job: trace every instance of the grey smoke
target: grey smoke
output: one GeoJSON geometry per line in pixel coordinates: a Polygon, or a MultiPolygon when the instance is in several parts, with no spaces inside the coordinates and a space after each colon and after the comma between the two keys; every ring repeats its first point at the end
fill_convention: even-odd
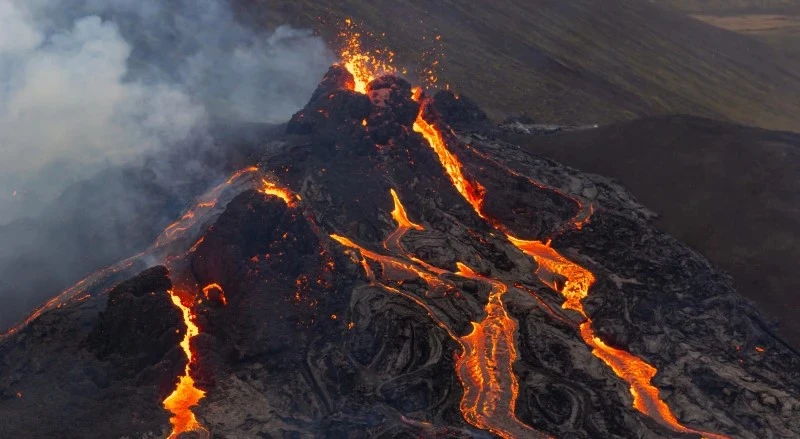
{"type": "Polygon", "coordinates": [[[21,217],[33,215],[69,185],[112,165],[124,163],[179,143],[193,142],[200,148],[209,143],[207,128],[210,121],[243,122],[282,122],[303,105],[333,58],[323,41],[309,31],[284,26],[268,33],[257,32],[238,23],[224,0],[0,0],[0,225],[21,217]]]}

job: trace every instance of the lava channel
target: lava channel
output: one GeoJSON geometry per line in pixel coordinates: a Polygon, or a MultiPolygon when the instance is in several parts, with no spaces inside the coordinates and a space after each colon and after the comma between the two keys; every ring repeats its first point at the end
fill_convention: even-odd
{"type": "Polygon", "coordinates": [[[191,374],[191,369],[196,357],[191,347],[191,341],[200,331],[195,321],[195,317],[190,307],[184,304],[181,298],[171,289],[169,293],[174,305],[181,310],[184,322],[187,328],[180,345],[183,350],[187,360],[183,375],[180,376],[177,387],[163,402],[164,408],[173,414],[170,420],[173,427],[169,439],[177,439],[182,433],[191,432],[199,433],[202,437],[209,438],[209,433],[198,421],[191,408],[197,405],[205,395],[204,391],[197,388],[191,374]]]}
{"type": "Polygon", "coordinates": [[[472,322],[472,333],[459,339],[464,349],[463,354],[457,359],[456,370],[464,388],[460,409],[466,420],[481,429],[490,431],[506,439],[519,438],[548,438],[549,436],[533,429],[516,418],[515,411],[519,388],[518,382],[512,368],[517,358],[514,336],[517,331],[517,324],[507,313],[501,298],[508,291],[508,287],[500,281],[480,276],[468,267],[459,262],[457,275],[471,279],[490,283],[491,289],[485,309],[486,317],[480,323],[472,322]]]}

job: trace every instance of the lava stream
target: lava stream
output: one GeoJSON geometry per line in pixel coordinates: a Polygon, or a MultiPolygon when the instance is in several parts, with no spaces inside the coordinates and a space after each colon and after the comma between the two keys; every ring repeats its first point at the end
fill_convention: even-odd
{"type": "MultiPolygon", "coordinates": [[[[511,175],[515,177],[524,179],[530,184],[535,187],[553,192],[563,197],[568,199],[576,205],[578,209],[574,216],[567,224],[571,225],[578,230],[582,229],[590,220],[594,212],[594,206],[591,202],[587,204],[578,198],[562,191],[552,186],[548,186],[521,173],[514,170],[509,167],[502,164],[497,160],[482,152],[468,145],[464,145],[467,149],[480,158],[493,164],[511,175]]],[[[563,226],[559,229],[563,230],[565,227],[563,226]]]]}
{"type": "Polygon", "coordinates": [[[485,197],[485,188],[477,182],[473,182],[466,178],[463,172],[462,165],[458,158],[448,150],[441,132],[433,125],[424,120],[423,115],[424,104],[413,126],[414,131],[420,133],[427,141],[436,154],[456,188],[473,208],[480,217],[486,219],[482,211],[483,204],[485,197]]]}
{"type": "Polygon", "coordinates": [[[297,201],[301,200],[300,196],[283,187],[281,187],[275,183],[271,182],[264,178],[261,179],[261,185],[258,189],[259,192],[265,195],[274,196],[280,198],[286,203],[288,207],[294,207],[297,201]]]}
{"type": "Polygon", "coordinates": [[[145,253],[139,253],[114,265],[93,273],[65,290],[36,309],[23,321],[15,326],[10,328],[6,333],[0,334],[0,338],[12,335],[18,332],[40,316],[45,312],[54,308],[58,308],[63,306],[89,287],[98,282],[106,280],[113,275],[132,266],[145,253]]]}
{"type": "MultiPolygon", "coordinates": [[[[445,330],[452,339],[458,340],[458,338],[449,326],[444,323],[437,315],[435,311],[420,298],[399,289],[378,281],[374,273],[369,264],[368,259],[379,262],[382,266],[385,273],[387,267],[392,267],[402,273],[406,273],[411,275],[423,272],[417,268],[412,269],[412,264],[406,263],[396,258],[381,255],[366,249],[356,244],[348,238],[338,235],[332,233],[331,238],[344,246],[357,251],[361,254],[357,261],[361,264],[367,278],[372,284],[402,296],[412,301],[425,310],[438,326],[445,330]]],[[[419,276],[426,281],[436,276],[430,275],[425,277],[419,276]]]]}
{"type": "Polygon", "coordinates": [[[205,392],[197,388],[190,372],[195,359],[195,355],[191,348],[191,339],[199,334],[199,329],[194,320],[194,316],[190,307],[184,304],[178,294],[170,290],[169,294],[174,305],[181,310],[187,329],[183,339],[180,344],[185,354],[187,361],[183,374],[180,378],[176,388],[163,402],[164,407],[173,414],[170,420],[173,427],[169,439],[174,439],[186,432],[195,432],[204,437],[209,437],[208,431],[199,423],[195,415],[191,410],[205,396],[205,392]]]}
{"type": "Polygon", "coordinates": [[[407,215],[405,208],[401,202],[395,190],[391,188],[390,193],[393,199],[394,205],[394,210],[391,212],[393,219],[399,224],[396,230],[388,236],[384,243],[384,247],[388,250],[401,251],[400,239],[410,230],[423,231],[423,227],[410,221],[407,215]]]}
{"type": "Polygon", "coordinates": [[[650,382],[657,373],[657,369],[629,352],[608,346],[594,333],[592,322],[583,308],[582,301],[588,294],[588,290],[595,281],[594,275],[586,269],[575,264],[563,257],[551,247],[538,241],[524,241],[508,235],[509,241],[522,251],[535,259],[539,266],[536,273],[540,278],[545,278],[549,275],[558,274],[567,279],[563,286],[555,289],[565,297],[563,308],[573,310],[581,314],[585,319],[579,328],[582,339],[592,349],[592,353],[610,367],[617,375],[628,383],[633,399],[634,407],[642,413],[678,432],[697,434],[710,439],[727,439],[724,435],[702,432],[683,426],[664,401],[660,399],[659,390],[650,382]]]}
{"type": "Polygon", "coordinates": [[[515,411],[519,385],[512,368],[517,358],[514,336],[517,330],[517,323],[508,316],[501,298],[508,290],[507,286],[499,281],[482,277],[465,265],[459,262],[457,275],[491,284],[491,289],[485,309],[486,317],[480,323],[472,322],[473,330],[469,335],[462,337],[460,341],[464,349],[456,364],[457,373],[464,387],[460,410],[468,422],[482,429],[488,430],[506,439],[517,438],[547,438],[548,436],[531,428],[516,418],[515,411]]]}

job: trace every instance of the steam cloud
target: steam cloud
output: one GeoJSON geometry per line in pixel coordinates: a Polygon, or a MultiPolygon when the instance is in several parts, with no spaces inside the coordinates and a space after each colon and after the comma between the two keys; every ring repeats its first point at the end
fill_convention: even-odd
{"type": "Polygon", "coordinates": [[[180,142],[207,143],[208,121],[282,122],[303,105],[333,58],[322,40],[305,31],[283,26],[268,34],[260,34],[239,24],[223,0],[0,0],[0,225],[38,211],[69,184],[85,178],[110,164],[118,164],[180,142]]]}

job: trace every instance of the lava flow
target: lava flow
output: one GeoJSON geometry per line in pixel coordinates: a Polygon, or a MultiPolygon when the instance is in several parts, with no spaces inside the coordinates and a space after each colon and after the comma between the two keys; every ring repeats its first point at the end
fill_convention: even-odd
{"type": "MultiPolygon", "coordinates": [[[[191,340],[201,332],[196,324],[191,295],[181,294],[169,291],[173,304],[181,310],[187,331],[180,344],[187,358],[187,364],[175,390],[163,402],[164,407],[173,414],[171,421],[173,429],[169,439],[177,438],[184,432],[195,432],[204,437],[208,437],[209,433],[198,421],[195,415],[191,410],[205,396],[205,392],[195,386],[194,380],[191,376],[191,369],[196,360],[196,356],[191,347],[191,340]]],[[[279,186],[262,177],[260,186],[257,190],[264,195],[277,197],[284,201],[289,207],[293,206],[300,197],[287,189],[279,186]]],[[[213,207],[223,188],[247,173],[259,172],[256,167],[250,167],[237,172],[223,184],[213,190],[213,202],[204,202],[200,204],[209,204],[213,207]]],[[[212,283],[202,288],[202,292],[206,299],[210,299],[213,292],[217,292],[214,296],[223,306],[227,306],[227,299],[223,289],[218,283],[212,283]]],[[[192,219],[194,215],[189,216],[185,215],[177,224],[192,219]]],[[[194,224],[182,225],[180,229],[189,229],[194,224]]],[[[192,248],[196,248],[203,240],[202,236],[192,248]]]]}
{"type": "Polygon", "coordinates": [[[405,208],[402,204],[395,190],[391,188],[390,192],[394,203],[394,208],[391,213],[393,218],[398,224],[397,228],[385,241],[384,246],[389,250],[395,249],[398,250],[401,248],[400,239],[411,229],[419,231],[424,230],[423,227],[410,221],[407,215],[405,208]]]}
{"type": "Polygon", "coordinates": [[[499,281],[482,277],[465,265],[459,262],[457,274],[466,278],[490,283],[491,289],[485,309],[486,317],[480,323],[472,322],[473,329],[470,334],[460,339],[464,352],[457,360],[456,369],[465,389],[460,406],[461,411],[467,421],[482,429],[488,430],[506,439],[521,437],[545,438],[549,437],[524,424],[516,418],[515,411],[519,385],[513,370],[513,365],[517,358],[514,336],[517,331],[517,323],[508,316],[501,298],[508,291],[508,287],[499,281]]]}
{"type": "Polygon", "coordinates": [[[286,203],[288,207],[293,207],[301,198],[299,195],[295,194],[287,189],[279,186],[275,183],[271,182],[264,178],[261,179],[261,187],[258,188],[258,191],[263,194],[277,197],[281,199],[286,203]]]}
{"type": "MultiPolygon", "coordinates": [[[[492,281],[494,299],[486,306],[487,317],[481,325],[473,324],[476,329],[462,340],[456,339],[462,346],[463,351],[458,369],[465,391],[461,406],[462,414],[467,421],[478,428],[487,429],[507,438],[514,437],[519,434],[530,437],[547,437],[527,426],[516,418],[514,411],[518,389],[516,378],[513,373],[513,362],[517,359],[513,341],[517,325],[507,316],[501,297],[508,288],[498,281],[492,281]],[[496,287],[495,282],[503,287],[496,287]]],[[[486,189],[477,182],[472,182],[464,176],[460,160],[448,151],[443,136],[435,126],[423,119],[424,103],[412,128],[424,137],[436,153],[459,192],[464,196],[481,218],[487,219],[481,212],[486,189]]],[[[361,51],[359,35],[355,34],[348,40],[347,48],[341,53],[342,64],[355,78],[354,92],[365,93],[369,83],[381,73],[394,70],[391,66],[391,59],[387,62],[382,62],[361,51]]],[[[384,268],[388,266],[412,272],[427,282],[429,286],[442,284],[439,276],[447,272],[433,267],[410,254],[406,255],[409,263],[390,257],[383,256],[362,248],[345,237],[332,235],[333,239],[346,246],[360,251],[363,257],[379,261],[384,268]]],[[[410,221],[396,193],[392,190],[395,207],[392,214],[399,227],[384,242],[385,248],[406,254],[400,243],[400,238],[409,230],[422,228],[410,221]]],[[[417,297],[405,295],[425,308],[431,317],[453,337],[453,332],[417,297]]],[[[422,97],[422,89],[416,86],[412,92],[412,99],[419,102],[422,97]]],[[[370,279],[375,278],[367,261],[362,258],[361,263],[370,279]]],[[[378,283],[382,287],[400,293],[397,289],[378,283]]],[[[460,274],[470,276],[465,266],[459,266],[464,268],[460,274]]]]}
{"type": "Polygon", "coordinates": [[[448,150],[441,132],[433,125],[424,120],[423,115],[424,105],[423,105],[413,126],[414,131],[420,133],[428,142],[439,158],[442,165],[450,177],[455,187],[470,204],[478,215],[482,218],[486,219],[482,212],[483,204],[485,197],[485,188],[477,182],[473,182],[467,179],[462,170],[462,165],[456,156],[448,150]]]}
{"type": "Polygon", "coordinates": [[[168,226],[157,239],[155,245],[159,246],[163,245],[178,234],[189,230],[196,222],[196,217],[203,211],[208,211],[216,207],[219,198],[224,190],[239,179],[246,175],[258,172],[258,168],[253,166],[242,169],[236,172],[224,182],[218,185],[206,194],[190,209],[178,220],[168,226]]]}
{"type": "Polygon", "coordinates": [[[0,334],[0,338],[12,335],[18,332],[40,316],[45,312],[54,308],[59,308],[76,298],[79,293],[86,291],[87,288],[98,282],[103,281],[116,274],[132,266],[145,253],[140,253],[111,266],[103,269],[88,276],[62,292],[35,310],[23,321],[15,326],[10,328],[6,333],[0,334]]]}
{"type": "MultiPolygon", "coordinates": [[[[402,261],[396,258],[381,255],[364,248],[355,243],[351,240],[340,235],[332,234],[330,237],[340,244],[353,250],[357,250],[360,254],[358,261],[361,264],[366,276],[372,284],[379,287],[402,296],[412,301],[424,309],[437,325],[446,331],[451,338],[457,340],[455,333],[436,314],[434,310],[421,299],[411,294],[404,292],[399,289],[378,281],[370,265],[368,259],[380,263],[386,273],[388,267],[394,268],[396,272],[408,274],[411,277],[421,271],[414,271],[413,265],[402,261]]],[[[427,280],[426,277],[420,276],[423,280],[427,280]]],[[[432,279],[432,275],[427,277],[432,279]]]]}
{"type": "Polygon", "coordinates": [[[580,326],[580,334],[585,343],[592,348],[592,353],[610,367],[615,374],[629,383],[634,406],[639,411],[678,432],[697,434],[710,439],[726,439],[725,436],[693,430],[681,424],[664,401],[660,399],[659,390],[650,383],[657,372],[656,368],[626,351],[610,347],[595,335],[591,320],[583,308],[582,301],[588,294],[589,289],[595,281],[594,275],[586,269],[571,262],[558,253],[553,248],[538,241],[524,241],[508,235],[508,239],[519,249],[535,259],[539,266],[536,273],[543,281],[554,273],[563,276],[566,280],[561,288],[555,289],[565,297],[563,308],[573,310],[581,314],[585,320],[580,326]]]}
{"type": "Polygon", "coordinates": [[[171,290],[169,292],[173,304],[181,310],[184,322],[187,328],[180,345],[186,355],[187,361],[183,374],[179,379],[178,386],[163,402],[164,407],[173,414],[170,420],[173,427],[169,439],[174,439],[186,432],[196,432],[208,438],[208,431],[201,426],[191,408],[196,405],[205,396],[205,392],[197,388],[190,372],[195,359],[195,355],[191,348],[191,339],[199,334],[199,329],[194,320],[194,316],[190,306],[185,305],[179,295],[171,290]]]}

